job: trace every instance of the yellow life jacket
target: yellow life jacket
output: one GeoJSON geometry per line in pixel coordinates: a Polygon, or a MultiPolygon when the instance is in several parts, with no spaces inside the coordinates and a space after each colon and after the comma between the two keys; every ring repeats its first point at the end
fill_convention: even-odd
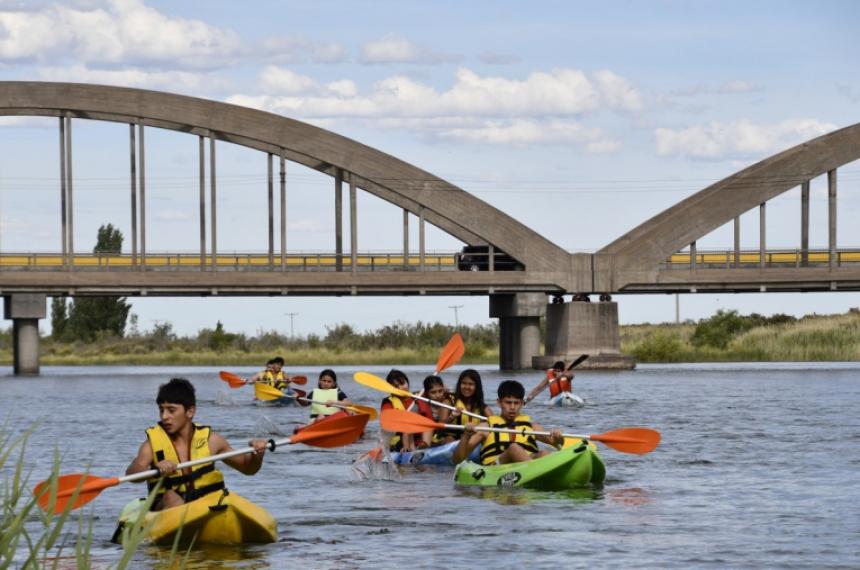
{"type": "MultiPolygon", "coordinates": [[[[323,402],[331,400],[338,401],[338,388],[324,389],[316,388],[311,392],[310,399],[313,400],[323,402]]],[[[339,411],[339,409],[334,407],[329,407],[319,404],[314,403],[311,405],[310,416],[311,418],[315,418],[319,416],[325,416],[333,414],[339,411]]]]}
{"type": "MultiPolygon", "coordinates": [[[[389,449],[392,451],[398,451],[402,448],[401,433],[395,433],[391,438],[389,442],[389,449]]],[[[384,399],[383,402],[388,401],[392,404],[393,408],[397,410],[406,410],[402,400],[397,396],[392,395],[384,399]]]]}
{"type": "Polygon", "coordinates": [[[286,383],[285,377],[283,371],[279,371],[278,373],[274,374],[270,371],[266,370],[261,381],[266,384],[279,389],[286,386],[287,382],[286,383]]]}
{"type": "MultiPolygon", "coordinates": [[[[534,435],[489,432],[485,438],[480,456],[483,465],[489,465],[495,462],[497,458],[507,450],[512,443],[516,443],[529,453],[534,453],[538,451],[537,441],[534,435]]],[[[500,416],[489,416],[488,421],[489,427],[496,428],[521,429],[533,430],[530,416],[520,415],[515,418],[513,422],[509,424],[500,416]]]]}
{"type": "MultiPolygon", "coordinates": [[[[154,504],[157,505],[165,490],[171,489],[178,493],[187,503],[207,494],[225,489],[224,478],[220,471],[215,468],[214,463],[206,463],[191,467],[191,474],[176,472],[166,477],[154,504]]],[[[177,464],[181,463],[170,438],[159,424],[147,429],[146,433],[153,452],[153,467],[160,461],[167,459],[177,464]]],[[[192,424],[194,429],[189,452],[189,460],[195,460],[211,456],[208,439],[211,431],[209,427],[192,424]]],[[[158,481],[157,477],[146,482],[151,493],[158,481]]]]}
{"type": "MultiPolygon", "coordinates": [[[[480,419],[462,413],[457,417],[452,419],[451,423],[458,425],[465,425],[471,423],[476,425],[482,422],[480,419]]],[[[465,404],[462,400],[456,399],[454,406],[459,409],[480,415],[484,414],[482,410],[473,409],[465,404]]]]}

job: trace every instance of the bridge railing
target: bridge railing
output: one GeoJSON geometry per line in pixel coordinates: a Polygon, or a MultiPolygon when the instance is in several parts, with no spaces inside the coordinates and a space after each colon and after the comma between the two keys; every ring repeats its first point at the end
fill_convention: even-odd
{"type": "MultiPolygon", "coordinates": [[[[71,269],[77,271],[130,271],[144,269],[158,271],[212,270],[223,271],[339,271],[352,271],[352,260],[349,254],[339,256],[331,253],[290,253],[283,258],[276,254],[272,260],[267,253],[220,253],[215,257],[189,253],[148,253],[144,256],[125,254],[76,254],[70,258],[54,253],[29,253],[0,253],[0,271],[54,271],[71,269]]],[[[404,257],[403,253],[361,253],[356,255],[356,271],[457,271],[456,252],[431,252],[423,256],[411,255],[404,257]]]]}
{"type": "MultiPolygon", "coordinates": [[[[763,261],[760,250],[741,250],[737,252],[731,248],[726,250],[697,250],[695,254],[695,265],[699,268],[724,268],[798,267],[830,265],[831,255],[830,250],[816,249],[805,250],[797,249],[778,249],[765,251],[763,261]]],[[[662,264],[662,269],[690,269],[693,264],[693,255],[689,252],[679,252],[674,254],[662,264]]],[[[860,248],[838,249],[835,253],[834,261],[836,266],[860,263],[860,248]]]]}

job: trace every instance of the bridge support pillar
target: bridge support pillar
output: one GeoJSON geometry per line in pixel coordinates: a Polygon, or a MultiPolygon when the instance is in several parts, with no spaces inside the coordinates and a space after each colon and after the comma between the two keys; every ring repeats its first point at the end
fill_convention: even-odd
{"type": "Polygon", "coordinates": [[[518,370],[531,368],[533,356],[540,353],[540,319],[545,313],[546,295],[542,293],[519,293],[490,295],[490,317],[499,318],[500,328],[500,348],[499,365],[501,370],[518,370]]]}
{"type": "Polygon", "coordinates": [[[14,375],[38,375],[40,370],[40,340],[38,324],[39,319],[45,318],[47,300],[45,294],[16,294],[4,296],[4,318],[13,320],[13,347],[14,375]]]}
{"type": "Polygon", "coordinates": [[[559,360],[569,363],[583,354],[591,356],[578,367],[594,369],[631,369],[635,367],[634,358],[620,354],[620,342],[617,303],[610,301],[593,302],[576,301],[546,305],[546,325],[545,356],[535,356],[533,363],[534,369],[546,369],[559,360]]]}

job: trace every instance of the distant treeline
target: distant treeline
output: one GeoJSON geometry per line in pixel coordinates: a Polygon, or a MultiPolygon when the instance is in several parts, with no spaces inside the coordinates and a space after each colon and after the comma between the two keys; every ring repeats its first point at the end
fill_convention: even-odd
{"type": "MultiPolygon", "coordinates": [[[[326,334],[291,337],[274,331],[261,331],[254,335],[227,331],[220,321],[212,328],[204,328],[194,335],[183,336],[176,334],[170,322],[158,322],[151,331],[139,332],[133,315],[130,331],[123,336],[104,330],[91,340],[70,340],[67,331],[57,337],[47,336],[42,341],[42,364],[207,364],[220,363],[261,365],[273,355],[280,354],[291,364],[386,363],[432,363],[455,331],[462,335],[466,348],[463,362],[492,362],[497,359],[499,339],[498,324],[452,326],[439,323],[408,323],[396,322],[373,330],[359,331],[347,323],[326,327],[326,334]]],[[[11,335],[8,329],[0,332],[0,362],[11,362],[11,335]]]]}

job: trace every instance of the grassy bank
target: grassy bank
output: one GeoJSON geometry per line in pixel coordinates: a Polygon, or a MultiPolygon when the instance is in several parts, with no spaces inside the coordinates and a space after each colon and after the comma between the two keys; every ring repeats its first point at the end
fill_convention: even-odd
{"type": "MultiPolygon", "coordinates": [[[[334,350],[325,348],[293,350],[287,347],[277,347],[265,352],[246,352],[233,350],[221,351],[203,350],[190,352],[179,350],[153,351],[136,353],[130,352],[105,352],[86,346],[76,347],[66,347],[58,352],[45,353],[42,358],[42,365],[179,365],[260,366],[275,354],[283,355],[287,360],[289,366],[313,366],[354,364],[359,365],[386,364],[394,365],[423,364],[435,362],[439,356],[439,348],[428,347],[415,349],[405,348],[386,348],[370,351],[348,350],[334,350]]],[[[468,354],[460,361],[465,364],[486,364],[498,362],[498,351],[483,350],[478,353],[468,354]]],[[[11,364],[11,355],[0,359],[0,363],[11,364]]]]}
{"type": "MultiPolygon", "coordinates": [[[[354,365],[400,365],[433,363],[455,328],[437,323],[392,324],[373,331],[357,332],[347,325],[332,326],[325,336],[290,338],[271,332],[261,332],[254,336],[229,333],[220,324],[214,329],[203,329],[195,336],[183,337],[173,334],[169,324],[163,324],[149,333],[134,333],[121,338],[107,336],[88,342],[43,338],[42,347],[42,365],[189,365],[212,366],[260,366],[278,353],[286,358],[289,366],[354,365]]],[[[860,310],[853,309],[844,315],[812,315],[797,319],[783,314],[766,317],[754,314],[747,316],[722,311],[697,323],[628,325],[620,327],[622,353],[633,355],[640,363],[681,362],[801,361],[860,361],[860,310]]],[[[496,364],[499,357],[498,325],[478,325],[456,329],[463,335],[466,349],[462,364],[496,364]]],[[[11,334],[0,330],[0,364],[12,364],[11,334]]]]}
{"type": "MultiPolygon", "coordinates": [[[[738,330],[723,329],[715,340],[702,333],[704,323],[714,321],[718,316],[697,323],[649,325],[634,325],[621,327],[622,352],[633,355],[641,363],[676,362],[834,361],[860,361],[860,312],[853,308],[849,313],[842,315],[812,315],[783,322],[741,325],[738,330]]],[[[751,318],[734,315],[735,320],[751,318]]]]}

